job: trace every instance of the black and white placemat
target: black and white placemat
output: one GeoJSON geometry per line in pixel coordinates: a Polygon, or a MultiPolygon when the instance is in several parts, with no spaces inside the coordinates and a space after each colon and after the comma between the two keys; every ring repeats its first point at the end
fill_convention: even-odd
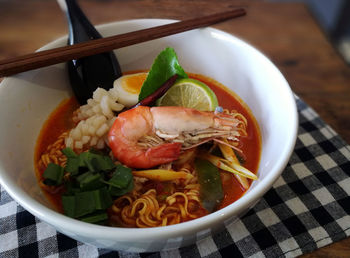
{"type": "Polygon", "coordinates": [[[314,250],[350,236],[350,146],[346,143],[307,105],[301,100],[297,98],[297,102],[299,117],[299,132],[294,152],[286,168],[271,190],[267,192],[260,202],[243,217],[225,228],[221,233],[205,239],[191,246],[165,252],[140,254],[110,251],[78,242],[58,232],[52,227],[36,218],[16,203],[1,186],[0,205],[0,257],[134,257],[286,257],[294,257],[314,250]]]}

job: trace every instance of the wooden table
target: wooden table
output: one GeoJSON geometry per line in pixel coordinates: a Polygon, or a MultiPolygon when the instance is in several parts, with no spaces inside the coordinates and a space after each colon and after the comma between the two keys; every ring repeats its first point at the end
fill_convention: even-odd
{"type": "MultiPolygon", "coordinates": [[[[350,69],[343,61],[331,45],[305,6],[299,3],[270,3],[258,1],[234,1],[226,0],[208,1],[166,0],[162,1],[152,0],[105,1],[91,0],[87,1],[80,0],[80,4],[92,22],[98,24],[119,20],[135,18],[161,18],[184,19],[195,15],[209,14],[236,7],[246,7],[248,14],[245,18],[224,22],[214,27],[236,35],[254,45],[268,56],[275,63],[285,76],[294,92],[298,95],[307,103],[336,131],[348,142],[350,142],[350,69]]],[[[32,52],[41,46],[67,33],[67,23],[55,0],[1,0],[0,5],[0,59],[11,57],[32,52]]],[[[350,257],[350,238],[320,249],[303,257],[350,257]]]]}

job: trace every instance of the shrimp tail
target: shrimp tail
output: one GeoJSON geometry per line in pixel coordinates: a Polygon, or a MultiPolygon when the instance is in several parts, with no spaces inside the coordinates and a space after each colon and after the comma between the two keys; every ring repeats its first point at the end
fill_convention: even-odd
{"type": "MultiPolygon", "coordinates": [[[[147,163],[148,167],[152,167],[157,165],[166,163],[171,162],[179,158],[181,147],[181,143],[167,143],[157,146],[148,149],[145,154],[148,159],[147,163]]],[[[146,163],[145,165],[144,163],[143,165],[138,168],[145,168],[146,163]]]]}

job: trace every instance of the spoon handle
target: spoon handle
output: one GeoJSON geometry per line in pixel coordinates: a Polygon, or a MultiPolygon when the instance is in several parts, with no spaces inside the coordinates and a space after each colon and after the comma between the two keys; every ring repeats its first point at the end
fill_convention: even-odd
{"type": "Polygon", "coordinates": [[[76,0],[65,0],[67,7],[66,12],[69,28],[69,45],[71,45],[94,39],[102,38],[101,34],[100,34],[90,22],[77,4],[76,0]]]}
{"type": "MultiPolygon", "coordinates": [[[[91,98],[93,93],[98,86],[107,90],[111,88],[115,79],[121,76],[121,70],[118,62],[113,52],[106,52],[99,54],[74,60],[68,61],[68,71],[71,85],[74,93],[80,104],[86,104],[87,99],[91,98]]],[[[65,0],[65,10],[68,22],[69,32],[68,44],[72,45],[96,39],[102,38],[101,35],[90,22],[81,9],[75,0],[65,0]]]]}

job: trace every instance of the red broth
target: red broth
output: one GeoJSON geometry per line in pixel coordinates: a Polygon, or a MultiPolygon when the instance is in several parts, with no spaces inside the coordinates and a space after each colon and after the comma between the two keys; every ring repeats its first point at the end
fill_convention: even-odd
{"type": "MultiPolygon", "coordinates": [[[[212,79],[202,75],[194,74],[190,74],[190,77],[201,81],[208,85],[215,93],[218,99],[219,105],[226,109],[235,110],[244,115],[247,120],[248,125],[247,128],[248,137],[241,137],[240,140],[242,144],[241,149],[244,155],[244,162],[243,166],[252,172],[256,174],[257,172],[260,159],[261,149],[261,139],[259,127],[255,119],[250,110],[246,105],[236,94],[220,83],[212,79]]],[[[224,198],[218,208],[222,208],[232,203],[238,199],[244,194],[245,190],[231,173],[222,171],[227,176],[231,176],[232,180],[227,180],[223,181],[224,198]]]]}
{"type": "MultiPolygon", "coordinates": [[[[238,96],[217,81],[202,75],[194,74],[189,74],[189,77],[202,81],[210,87],[215,93],[218,99],[219,105],[226,109],[238,111],[245,116],[248,122],[247,130],[248,136],[240,138],[242,144],[241,148],[243,152],[245,163],[242,165],[254,173],[257,173],[261,151],[261,138],[258,125],[249,108],[243,103],[238,96]]],[[[41,130],[38,138],[35,150],[34,161],[37,179],[42,180],[42,173],[44,172],[44,168],[38,166],[38,162],[41,156],[49,145],[53,143],[62,133],[72,128],[73,126],[71,119],[73,113],[79,106],[75,98],[69,98],[71,99],[64,100],[50,115],[41,130]]],[[[220,209],[232,203],[241,197],[246,191],[235,178],[231,173],[221,171],[223,172],[225,180],[223,180],[224,199],[218,208],[220,209]],[[230,177],[230,181],[226,179],[230,177]]],[[[58,211],[62,212],[61,193],[51,194],[45,191],[44,191],[51,203],[55,206],[58,211]]]]}

